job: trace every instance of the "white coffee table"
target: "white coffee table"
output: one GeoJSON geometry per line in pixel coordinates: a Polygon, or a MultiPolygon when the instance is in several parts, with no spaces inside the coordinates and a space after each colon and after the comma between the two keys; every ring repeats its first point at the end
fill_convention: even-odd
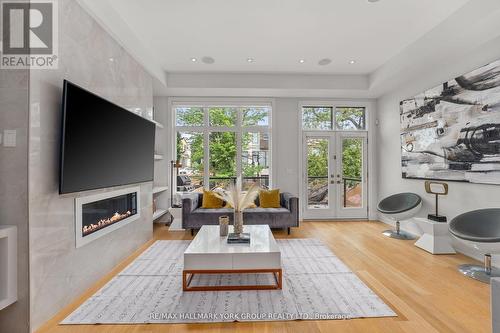
{"type": "MultiPolygon", "coordinates": [[[[206,291],[229,290],[259,290],[282,289],[281,252],[268,225],[244,225],[244,232],[250,233],[251,240],[250,244],[227,244],[227,237],[219,236],[219,226],[205,225],[199,231],[184,253],[183,291],[206,291]],[[220,286],[190,286],[194,274],[253,274],[260,273],[273,274],[277,284],[267,285],[242,285],[220,286]]],[[[229,226],[229,233],[234,229],[229,226]]]]}

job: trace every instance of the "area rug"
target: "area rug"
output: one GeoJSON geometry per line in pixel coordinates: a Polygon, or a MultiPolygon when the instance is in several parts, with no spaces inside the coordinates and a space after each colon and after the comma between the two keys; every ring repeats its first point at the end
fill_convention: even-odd
{"type": "MultiPolygon", "coordinates": [[[[129,324],[152,323],[189,323],[247,321],[307,320],[323,320],[396,316],[396,314],[320,241],[315,239],[289,239],[277,241],[281,249],[283,273],[283,290],[238,291],[182,292],[183,251],[189,246],[189,241],[157,241],[121,272],[65,319],[60,324],[129,324]]],[[[238,275],[196,275],[191,284],[200,283],[214,285],[225,284],[272,284],[272,275],[258,274],[254,275],[244,274],[238,275]]]]}

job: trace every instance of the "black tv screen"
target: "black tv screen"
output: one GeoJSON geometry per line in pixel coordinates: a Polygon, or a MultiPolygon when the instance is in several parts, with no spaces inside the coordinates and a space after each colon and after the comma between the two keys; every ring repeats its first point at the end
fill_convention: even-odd
{"type": "Polygon", "coordinates": [[[63,100],[62,109],[63,113],[62,128],[60,178],[59,190],[61,194],[142,182],[153,181],[155,124],[72,83],[65,80],[63,90],[63,100]]]}

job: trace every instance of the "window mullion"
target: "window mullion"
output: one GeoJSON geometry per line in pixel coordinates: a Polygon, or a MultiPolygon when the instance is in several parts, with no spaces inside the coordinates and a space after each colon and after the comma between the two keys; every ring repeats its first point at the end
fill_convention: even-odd
{"type": "Polygon", "coordinates": [[[242,121],[243,115],[242,117],[243,107],[242,109],[241,107],[237,109],[236,129],[236,175],[237,177],[241,177],[241,181],[243,185],[242,164],[241,162],[242,158],[242,121]]]}
{"type": "Polygon", "coordinates": [[[203,177],[204,185],[203,187],[208,190],[210,189],[209,178],[209,165],[210,161],[209,150],[209,128],[208,109],[207,107],[203,107],[204,117],[204,126],[203,130],[204,144],[204,173],[203,177]]]}

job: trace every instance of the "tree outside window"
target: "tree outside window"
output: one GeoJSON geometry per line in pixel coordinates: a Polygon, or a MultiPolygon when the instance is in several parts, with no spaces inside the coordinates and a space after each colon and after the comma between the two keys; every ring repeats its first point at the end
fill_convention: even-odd
{"type": "Polygon", "coordinates": [[[238,154],[237,137],[241,132],[241,168],[245,186],[262,177],[266,180],[259,185],[268,185],[269,169],[268,161],[269,145],[269,136],[266,129],[269,124],[270,107],[222,107],[212,106],[207,108],[197,107],[176,107],[176,126],[183,129],[177,129],[176,148],[177,159],[184,165],[180,172],[200,180],[195,183],[195,188],[203,188],[204,170],[204,161],[208,161],[208,188],[225,187],[236,179],[238,166],[236,158],[238,154]],[[205,157],[204,144],[208,144],[209,155],[205,157]],[[208,124],[204,124],[204,111],[208,116],[208,124]],[[208,131],[208,142],[204,143],[204,135],[208,131]],[[192,131],[184,131],[191,127],[196,128],[192,131]]]}

